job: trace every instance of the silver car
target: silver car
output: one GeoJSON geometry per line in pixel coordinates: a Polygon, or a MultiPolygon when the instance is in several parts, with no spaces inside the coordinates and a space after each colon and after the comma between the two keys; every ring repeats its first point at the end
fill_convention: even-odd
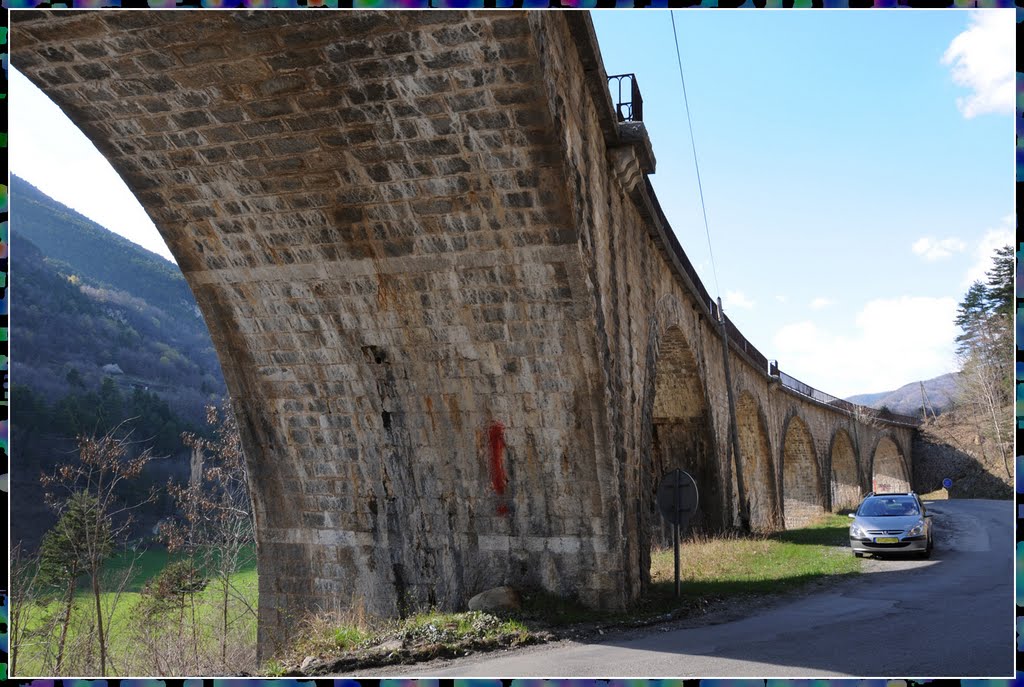
{"type": "Polygon", "coordinates": [[[854,514],[850,514],[851,521],[849,531],[850,545],[855,556],[860,557],[867,553],[879,554],[892,553],[915,553],[923,558],[928,558],[933,548],[932,519],[916,494],[912,492],[893,494],[869,494],[861,503],[854,514]]]}

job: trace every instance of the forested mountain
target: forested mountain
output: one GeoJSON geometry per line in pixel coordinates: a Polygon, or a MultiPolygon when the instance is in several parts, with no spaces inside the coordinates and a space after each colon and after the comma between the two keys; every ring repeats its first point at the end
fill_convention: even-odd
{"type": "MultiPolygon", "coordinates": [[[[219,402],[226,390],[218,362],[203,319],[177,266],[109,231],[49,197],[17,176],[11,179],[10,275],[11,445],[17,456],[11,507],[15,515],[11,534],[31,545],[52,519],[42,506],[38,475],[74,455],[76,434],[101,434],[128,418],[132,439],[168,458],[156,462],[146,480],[151,483],[165,482],[168,475],[187,472],[187,454],[180,441],[181,432],[205,430],[205,405],[219,402]]],[[[142,521],[160,517],[157,508],[142,521]]]]}
{"type": "Polygon", "coordinates": [[[224,392],[223,379],[207,329],[181,273],[173,263],[130,242],[46,196],[19,177],[12,177],[11,272],[11,319],[15,330],[11,340],[12,382],[28,387],[50,404],[77,389],[98,388],[106,375],[103,366],[116,365],[125,374],[114,378],[122,386],[157,391],[181,417],[202,423],[204,403],[224,392]]]}
{"type": "Polygon", "coordinates": [[[46,195],[20,177],[11,176],[11,193],[16,203],[14,220],[18,223],[16,236],[26,238],[40,248],[49,264],[66,274],[76,274],[95,286],[126,292],[173,317],[197,323],[205,331],[190,291],[176,265],[162,257],[106,229],[46,195]]]}

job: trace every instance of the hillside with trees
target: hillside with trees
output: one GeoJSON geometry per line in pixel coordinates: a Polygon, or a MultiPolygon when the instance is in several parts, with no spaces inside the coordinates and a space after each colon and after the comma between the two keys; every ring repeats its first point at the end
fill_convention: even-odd
{"type": "Polygon", "coordinates": [[[921,428],[920,440],[915,447],[915,484],[924,492],[938,488],[944,477],[952,478],[954,486],[949,493],[954,496],[982,498],[1013,498],[1014,351],[1014,255],[1012,247],[1008,245],[995,251],[992,268],[986,273],[986,281],[976,281],[969,288],[959,305],[955,322],[962,332],[956,339],[958,361],[960,365],[954,402],[950,411],[937,417],[929,417],[921,428]]]}
{"type": "MultiPolygon", "coordinates": [[[[79,433],[101,435],[128,419],[124,426],[140,449],[151,448],[156,456],[141,482],[153,484],[166,482],[167,476],[187,474],[189,450],[180,443],[182,432],[201,432],[206,425],[206,406],[219,404],[226,391],[215,351],[195,301],[177,266],[107,230],[14,176],[11,185],[13,204],[10,257],[12,279],[10,315],[14,327],[11,339],[11,443],[19,456],[12,480],[13,539],[33,549],[55,518],[43,503],[38,477],[74,452],[79,433]]],[[[140,526],[150,527],[168,508],[166,497],[139,514],[140,526]]]]}

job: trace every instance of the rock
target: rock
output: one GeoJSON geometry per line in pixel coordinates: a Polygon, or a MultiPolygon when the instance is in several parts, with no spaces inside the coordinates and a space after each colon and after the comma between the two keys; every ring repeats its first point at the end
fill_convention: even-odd
{"type": "Polygon", "coordinates": [[[402,650],[404,645],[401,639],[392,639],[380,644],[377,648],[381,653],[388,654],[402,650]]]}
{"type": "Polygon", "coordinates": [[[299,670],[304,673],[311,666],[315,663],[316,659],[314,656],[306,656],[300,665],[299,670]]]}
{"type": "Polygon", "coordinates": [[[510,586],[502,586],[487,590],[476,595],[469,600],[468,605],[469,609],[479,611],[502,610],[512,610],[521,608],[521,601],[518,592],[510,586]]]}

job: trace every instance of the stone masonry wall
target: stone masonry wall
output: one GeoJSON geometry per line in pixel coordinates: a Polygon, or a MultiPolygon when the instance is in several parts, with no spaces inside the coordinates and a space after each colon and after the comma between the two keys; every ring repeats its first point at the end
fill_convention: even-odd
{"type": "Polygon", "coordinates": [[[106,12],[31,15],[15,27],[20,48],[14,62],[73,117],[132,187],[163,233],[207,318],[242,428],[257,509],[262,629],[286,627],[303,611],[360,605],[373,614],[394,615],[422,605],[457,607],[479,590],[502,583],[541,587],[597,605],[623,606],[627,598],[611,581],[622,567],[609,540],[620,504],[593,411],[606,405],[599,385],[591,290],[578,248],[579,236],[567,203],[559,146],[553,135],[530,24],[524,13],[317,13],[278,13],[106,12]]]}
{"type": "MultiPolygon", "coordinates": [[[[211,330],[242,432],[256,506],[262,647],[285,631],[302,612],[359,605],[374,614],[399,615],[419,606],[461,607],[470,594],[501,583],[539,587],[604,608],[621,608],[638,597],[648,580],[650,545],[661,525],[652,503],[663,469],[683,462],[699,474],[715,527],[737,525],[739,486],[729,440],[729,416],[721,332],[677,265],[644,179],[655,165],[641,124],[621,129],[613,114],[599,52],[587,14],[507,12],[12,12],[12,62],[58,104],[110,160],[151,215],[186,276],[211,330]]],[[[831,507],[828,488],[795,502],[789,492],[830,481],[835,433],[846,432],[861,475],[871,475],[871,450],[885,434],[898,461],[910,456],[910,429],[874,427],[783,388],[734,347],[730,355],[744,478],[753,523],[762,530],[781,525],[780,503],[790,525],[797,502],[818,510],[831,507]]],[[[843,451],[835,469],[849,469],[843,451]]]]}

